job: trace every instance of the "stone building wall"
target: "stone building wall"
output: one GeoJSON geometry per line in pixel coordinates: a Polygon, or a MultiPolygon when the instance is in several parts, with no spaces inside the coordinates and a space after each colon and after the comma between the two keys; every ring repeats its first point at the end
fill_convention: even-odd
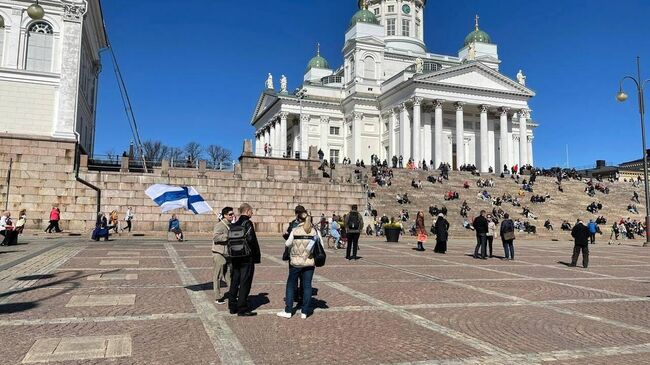
{"type": "MultiPolygon", "coordinates": [[[[128,206],[133,206],[135,212],[134,229],[136,233],[155,234],[164,234],[170,214],[163,214],[144,193],[145,189],[155,183],[195,187],[216,212],[226,205],[237,207],[244,201],[254,206],[256,227],[261,232],[281,232],[288,221],[292,218],[295,205],[302,204],[317,218],[322,212],[329,216],[334,212],[339,213],[348,212],[352,203],[363,207],[365,200],[362,185],[335,183],[319,176],[318,161],[262,158],[244,154],[233,172],[217,171],[206,169],[204,163],[197,169],[169,168],[167,163],[150,173],[90,171],[86,164],[87,158],[82,155],[79,177],[101,189],[101,210],[107,213],[115,209],[119,211],[122,220],[128,206]]],[[[42,230],[46,227],[50,209],[55,204],[62,212],[62,228],[67,231],[88,234],[94,226],[97,196],[95,191],[76,180],[74,168],[75,144],[51,139],[36,139],[13,135],[0,136],[0,198],[3,210],[6,197],[6,178],[9,159],[14,158],[9,195],[9,209],[15,217],[20,209],[28,209],[28,231],[42,230]]],[[[195,215],[185,212],[177,212],[183,229],[188,232],[210,233],[215,220],[215,215],[195,215]]]]}

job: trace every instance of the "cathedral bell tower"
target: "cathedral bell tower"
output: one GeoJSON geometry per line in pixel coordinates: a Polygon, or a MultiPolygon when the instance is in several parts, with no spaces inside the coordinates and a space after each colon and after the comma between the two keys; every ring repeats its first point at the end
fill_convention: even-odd
{"type": "Polygon", "coordinates": [[[387,48],[392,48],[404,51],[410,51],[418,53],[425,53],[426,49],[424,38],[424,10],[427,0],[359,0],[359,7],[362,8],[365,2],[368,10],[375,15],[376,19],[384,28],[384,35],[387,48]]]}

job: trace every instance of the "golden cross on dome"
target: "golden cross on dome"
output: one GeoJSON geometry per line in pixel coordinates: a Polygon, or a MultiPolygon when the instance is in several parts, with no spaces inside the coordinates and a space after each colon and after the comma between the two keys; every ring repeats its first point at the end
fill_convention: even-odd
{"type": "Polygon", "coordinates": [[[317,42],[317,55],[321,56],[320,55],[320,44],[321,43],[317,42]]]}
{"type": "Polygon", "coordinates": [[[479,20],[480,18],[478,14],[475,17],[475,30],[479,30],[479,20]]]}

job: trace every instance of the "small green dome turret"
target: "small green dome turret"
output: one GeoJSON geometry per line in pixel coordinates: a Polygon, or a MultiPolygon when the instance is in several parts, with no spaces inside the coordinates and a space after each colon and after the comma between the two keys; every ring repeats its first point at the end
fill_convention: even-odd
{"type": "Polygon", "coordinates": [[[375,15],[375,14],[368,10],[367,2],[363,1],[360,4],[361,9],[355,13],[350,22],[349,27],[352,27],[358,23],[366,23],[379,25],[380,24],[375,15]]]}
{"type": "Polygon", "coordinates": [[[478,42],[491,44],[492,41],[489,35],[485,32],[479,29],[479,23],[478,25],[479,16],[477,15],[475,19],[475,30],[466,37],[464,41],[464,46],[468,46],[470,44],[474,42],[478,42]]]}
{"type": "Polygon", "coordinates": [[[329,64],[326,59],[321,56],[320,53],[320,44],[317,44],[317,55],[310,60],[307,67],[306,72],[313,68],[317,68],[328,69],[330,68],[329,64]]]}

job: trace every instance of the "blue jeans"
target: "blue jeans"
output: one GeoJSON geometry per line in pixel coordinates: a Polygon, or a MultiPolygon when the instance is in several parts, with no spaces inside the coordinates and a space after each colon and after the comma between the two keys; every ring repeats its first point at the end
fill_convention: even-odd
{"type": "Polygon", "coordinates": [[[289,313],[293,313],[293,308],[295,292],[298,285],[298,278],[300,277],[302,282],[303,298],[301,312],[306,315],[311,315],[313,312],[313,308],[311,308],[312,289],[312,281],[314,273],[314,266],[301,268],[289,266],[289,273],[287,281],[285,297],[285,312],[289,313]]]}
{"type": "Polygon", "coordinates": [[[514,248],[513,241],[511,240],[506,240],[508,241],[503,241],[503,243],[505,254],[505,258],[515,259],[514,258],[514,248]]]}

